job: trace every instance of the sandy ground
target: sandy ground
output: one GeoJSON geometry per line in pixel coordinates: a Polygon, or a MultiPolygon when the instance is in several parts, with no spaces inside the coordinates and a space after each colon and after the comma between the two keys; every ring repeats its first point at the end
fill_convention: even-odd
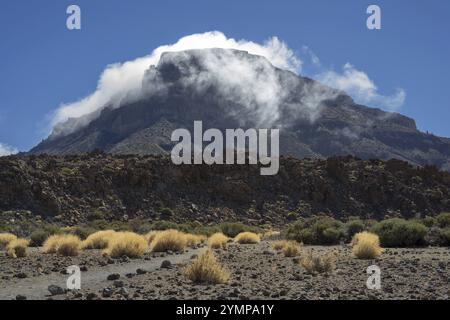
{"type": "Polygon", "coordinates": [[[183,270],[190,260],[202,252],[205,248],[191,249],[181,254],[157,254],[147,253],[144,258],[135,260],[123,259],[114,260],[102,257],[99,251],[85,251],[79,257],[65,258],[54,255],[44,255],[35,249],[27,258],[11,260],[0,253],[0,299],[14,299],[19,295],[32,299],[221,299],[410,299],[450,299],[450,248],[387,249],[378,260],[358,260],[352,257],[350,247],[304,247],[321,254],[336,249],[339,253],[336,270],[331,275],[310,275],[298,264],[298,258],[287,258],[272,249],[270,242],[264,241],[254,245],[243,245],[231,244],[227,250],[216,250],[215,254],[223,266],[231,272],[231,279],[227,284],[217,285],[195,285],[183,275],[183,270]],[[51,284],[66,289],[67,275],[64,270],[71,265],[79,265],[82,270],[82,290],[61,292],[55,295],[50,294],[48,288],[51,284]],[[365,284],[369,276],[366,270],[370,265],[377,265],[381,271],[381,290],[369,290],[365,284]],[[170,266],[161,267],[163,261],[170,261],[170,266]],[[119,279],[108,280],[108,276],[113,274],[119,279]]]}

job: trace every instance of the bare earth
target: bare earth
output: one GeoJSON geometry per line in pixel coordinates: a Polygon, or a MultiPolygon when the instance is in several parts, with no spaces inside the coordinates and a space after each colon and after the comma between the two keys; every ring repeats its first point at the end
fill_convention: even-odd
{"type": "Polygon", "coordinates": [[[21,259],[10,259],[0,252],[0,299],[15,299],[19,294],[29,299],[201,299],[398,299],[450,299],[450,248],[387,249],[378,260],[358,260],[352,257],[350,248],[342,246],[332,247],[304,247],[321,253],[333,250],[339,250],[339,257],[336,270],[330,275],[310,275],[298,264],[298,258],[287,258],[271,249],[271,242],[265,241],[255,245],[244,245],[230,244],[228,250],[215,250],[216,255],[224,267],[231,271],[231,280],[225,285],[196,285],[184,277],[183,269],[195,255],[201,254],[205,248],[191,249],[181,254],[157,254],[147,253],[144,258],[135,260],[123,259],[114,260],[102,257],[99,251],[85,251],[78,257],[69,258],[42,254],[37,250],[33,250],[28,257],[21,259]],[[63,272],[70,265],[79,265],[82,269],[82,290],[51,295],[47,286],[54,285],[65,288],[68,275],[63,272]],[[366,271],[367,267],[374,264],[381,268],[381,290],[368,290],[365,283],[369,276],[366,271]],[[117,274],[121,277],[116,280],[106,280],[110,274],[117,274]],[[166,268],[161,268],[161,263],[167,259],[172,264],[166,268]]]}

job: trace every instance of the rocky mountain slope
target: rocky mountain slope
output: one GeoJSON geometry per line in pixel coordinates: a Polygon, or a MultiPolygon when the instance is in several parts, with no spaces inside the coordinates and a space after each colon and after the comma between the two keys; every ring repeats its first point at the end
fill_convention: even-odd
{"type": "Polygon", "coordinates": [[[194,120],[202,120],[205,128],[248,128],[257,127],[268,128],[279,127],[281,154],[299,157],[322,158],[338,155],[352,155],[365,159],[401,159],[415,165],[433,164],[444,170],[450,170],[450,143],[448,139],[420,132],[416,127],[414,120],[396,113],[389,113],[357,104],[346,94],[325,86],[313,80],[274,67],[264,58],[240,51],[219,49],[206,49],[163,54],[158,65],[150,67],[145,75],[142,86],[142,97],[132,103],[124,103],[118,108],[107,106],[97,113],[78,119],[72,119],[56,128],[50,137],[31,150],[31,154],[52,154],[63,155],[89,152],[98,149],[115,154],[167,154],[174,144],[170,141],[171,132],[178,127],[192,129],[194,120]],[[250,69],[239,75],[234,74],[235,66],[250,69]],[[235,79],[248,73],[254,73],[250,79],[235,79]],[[83,126],[79,123],[89,123],[83,126]]]}
{"type": "Polygon", "coordinates": [[[379,219],[396,216],[412,217],[436,214],[450,209],[450,173],[438,171],[435,167],[417,168],[398,160],[383,161],[379,160],[364,161],[350,157],[321,160],[281,158],[280,173],[274,176],[261,176],[257,165],[207,165],[175,166],[166,156],[146,156],[108,155],[101,152],[83,155],[69,156],[50,156],[46,155],[22,157],[14,156],[0,158],[0,211],[15,210],[29,210],[34,216],[40,215],[45,219],[71,225],[97,218],[111,220],[141,217],[156,220],[168,220],[176,222],[197,221],[203,224],[212,222],[235,221],[257,224],[283,225],[302,216],[307,217],[322,212],[335,217],[344,219],[350,216],[379,219]]]}

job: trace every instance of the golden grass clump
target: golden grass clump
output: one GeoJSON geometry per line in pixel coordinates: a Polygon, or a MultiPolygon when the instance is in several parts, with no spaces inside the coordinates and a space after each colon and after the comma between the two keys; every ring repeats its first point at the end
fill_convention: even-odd
{"type": "Polygon", "coordinates": [[[103,249],[107,248],[109,241],[115,236],[116,232],[113,230],[105,230],[103,231],[99,231],[92,234],[87,237],[82,243],[82,249],[103,249]]]}
{"type": "Polygon", "coordinates": [[[125,256],[132,258],[138,258],[142,256],[147,251],[148,247],[148,243],[145,237],[132,232],[116,232],[110,240],[109,239],[108,245],[103,252],[103,255],[112,257],[113,258],[119,258],[125,256]]]}
{"type": "Polygon", "coordinates": [[[187,245],[187,239],[186,235],[182,232],[175,230],[167,230],[161,232],[157,234],[151,244],[151,252],[162,252],[166,251],[183,252],[187,245]]]}
{"type": "Polygon", "coordinates": [[[308,250],[310,251],[305,255],[303,257],[300,261],[301,266],[309,273],[312,274],[324,273],[327,274],[331,273],[336,267],[337,253],[335,252],[331,252],[321,255],[315,255],[312,250],[308,250]]]}
{"type": "Polygon", "coordinates": [[[223,248],[221,249],[226,249],[228,245],[229,238],[222,233],[219,232],[219,233],[212,234],[208,240],[208,246],[212,249],[218,249],[223,248]]]}
{"type": "Polygon", "coordinates": [[[25,239],[17,239],[10,241],[6,248],[7,252],[7,256],[13,258],[19,258],[26,257],[28,254],[28,249],[29,241],[25,239]]]}
{"type": "Polygon", "coordinates": [[[206,236],[202,235],[189,234],[185,234],[187,245],[187,246],[192,248],[197,246],[206,241],[206,236]]]}
{"type": "Polygon", "coordinates": [[[275,242],[274,242],[272,246],[273,249],[277,251],[283,250],[287,244],[289,242],[285,240],[280,240],[275,242]]]}
{"type": "Polygon", "coordinates": [[[60,235],[52,235],[44,242],[43,247],[43,252],[49,254],[57,253],[63,256],[77,256],[80,252],[82,243],[79,237],[73,235],[65,234],[60,235]]]}
{"type": "Polygon", "coordinates": [[[5,249],[10,242],[17,239],[17,236],[13,234],[9,233],[0,233],[0,249],[5,249]]]}
{"type": "Polygon", "coordinates": [[[195,283],[222,284],[227,282],[230,277],[230,273],[222,267],[219,263],[211,250],[207,250],[207,251],[197,258],[185,269],[185,273],[186,277],[195,283]]]}
{"type": "Polygon", "coordinates": [[[282,250],[285,257],[295,257],[300,255],[301,247],[301,245],[295,241],[287,241],[284,246],[282,250]]]}
{"type": "Polygon", "coordinates": [[[162,232],[163,231],[155,230],[153,231],[151,231],[144,235],[144,236],[148,243],[150,245],[158,234],[162,232]]]}
{"type": "Polygon", "coordinates": [[[261,240],[259,235],[251,232],[242,232],[235,237],[235,241],[240,244],[255,244],[260,242],[260,240],[261,240]]]}
{"type": "Polygon", "coordinates": [[[366,232],[362,232],[354,235],[351,243],[352,247],[352,251],[355,257],[359,259],[374,259],[380,256],[383,250],[380,246],[380,241],[378,235],[372,233],[366,232]]]}

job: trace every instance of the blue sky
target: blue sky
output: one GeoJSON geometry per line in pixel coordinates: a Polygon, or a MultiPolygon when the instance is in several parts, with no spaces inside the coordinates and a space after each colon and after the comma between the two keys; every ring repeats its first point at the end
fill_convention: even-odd
{"type": "Polygon", "coordinates": [[[311,0],[305,1],[213,1],[209,0],[183,1],[167,0],[163,2],[136,0],[132,1],[110,0],[34,1],[2,1],[0,8],[0,144],[26,151],[46,136],[51,113],[63,103],[73,102],[94,92],[101,73],[108,64],[130,60],[149,54],[154,48],[175,42],[183,36],[217,30],[231,38],[248,40],[260,43],[272,36],[277,36],[305,61],[302,73],[311,77],[318,72],[317,67],[308,61],[303,47],[307,45],[321,60],[321,69],[342,72],[342,66],[349,63],[369,76],[376,85],[380,95],[392,95],[398,87],[406,91],[406,101],[397,111],[415,119],[420,129],[450,138],[450,127],[447,121],[450,117],[450,91],[448,87],[450,74],[450,42],[448,38],[450,31],[450,2],[443,0],[415,1],[358,1],[311,0]],[[71,4],[80,5],[82,12],[82,31],[69,31],[66,27],[66,8],[71,4]],[[382,12],[382,30],[371,31],[366,28],[366,8],[371,4],[380,5],[382,12]]]}

